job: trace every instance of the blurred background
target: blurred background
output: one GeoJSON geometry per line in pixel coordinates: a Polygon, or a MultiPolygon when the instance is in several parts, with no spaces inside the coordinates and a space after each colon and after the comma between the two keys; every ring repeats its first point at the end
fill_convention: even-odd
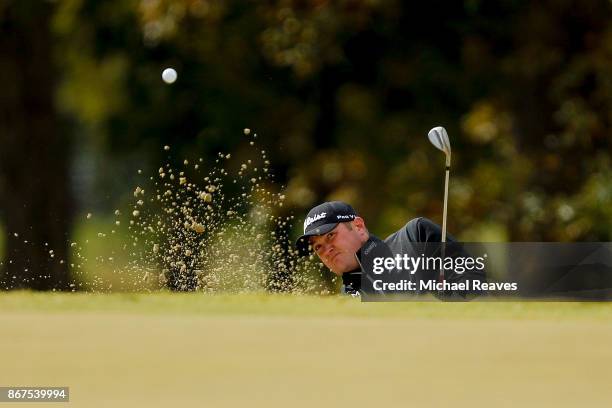
{"type": "MultiPolygon", "coordinates": [[[[73,270],[70,242],[94,240],[102,224],[113,222],[113,212],[132,199],[139,175],[154,175],[167,158],[161,146],[170,145],[176,162],[200,157],[212,162],[220,151],[248,158],[244,127],[258,134],[258,147],[268,152],[276,188],[287,196],[278,216],[295,216],[291,237],[298,235],[305,212],[319,201],[337,199],[351,202],[377,236],[385,237],[418,215],[441,222],[445,156],[430,145],[425,134],[436,125],[446,126],[453,148],[448,227],[453,236],[464,241],[609,241],[612,237],[612,8],[611,0],[485,1],[478,0],[413,2],[388,0],[277,0],[273,1],[169,0],[76,0],[30,1],[5,0],[0,3],[0,78],[0,215],[3,288],[69,289],[73,270]],[[161,71],[168,66],[177,69],[179,79],[170,86],[161,81],[161,71]],[[50,247],[57,261],[49,263],[50,247]]],[[[91,258],[104,257],[108,241],[91,250],[91,258]]]]}

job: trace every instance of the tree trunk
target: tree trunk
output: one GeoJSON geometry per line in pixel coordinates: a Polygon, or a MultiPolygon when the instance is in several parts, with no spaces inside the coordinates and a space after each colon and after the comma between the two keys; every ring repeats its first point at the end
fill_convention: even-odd
{"type": "Polygon", "coordinates": [[[0,94],[0,215],[6,231],[5,254],[0,280],[2,289],[29,288],[40,290],[64,290],[69,288],[70,280],[68,265],[69,246],[68,235],[71,228],[71,198],[68,175],[69,155],[69,137],[60,131],[54,104],[56,75],[53,58],[53,40],[50,30],[50,21],[53,10],[52,2],[24,2],[12,0],[0,7],[0,75],[3,81],[3,88],[0,94]]]}

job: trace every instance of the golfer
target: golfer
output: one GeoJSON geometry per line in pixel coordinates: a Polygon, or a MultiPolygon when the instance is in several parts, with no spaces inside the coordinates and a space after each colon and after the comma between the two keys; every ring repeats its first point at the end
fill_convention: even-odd
{"type": "MultiPolygon", "coordinates": [[[[365,253],[369,254],[374,253],[386,255],[390,257],[407,254],[411,256],[418,256],[415,252],[413,243],[423,243],[417,246],[427,252],[427,244],[439,252],[441,239],[441,227],[424,217],[412,219],[405,226],[382,241],[369,232],[364,221],[349,204],[339,201],[334,201],[321,204],[311,209],[304,222],[304,234],[299,237],[296,244],[302,253],[314,251],[326,267],[337,275],[342,277],[343,285],[343,292],[353,295],[360,294],[363,267],[370,267],[363,262],[365,253]]],[[[446,279],[450,281],[461,281],[467,279],[485,280],[484,271],[459,274],[449,270],[446,279]]],[[[455,242],[453,238],[449,236],[447,242],[455,242]]],[[[458,295],[465,296],[465,292],[458,295]]],[[[421,280],[425,277],[420,275],[421,280]]]]}

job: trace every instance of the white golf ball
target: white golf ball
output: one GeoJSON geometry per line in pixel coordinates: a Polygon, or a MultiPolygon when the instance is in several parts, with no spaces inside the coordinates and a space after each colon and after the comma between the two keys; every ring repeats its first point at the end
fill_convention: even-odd
{"type": "Polygon", "coordinates": [[[176,81],[177,77],[177,71],[172,68],[167,68],[163,70],[162,74],[162,78],[165,83],[170,84],[174,83],[176,81]]]}

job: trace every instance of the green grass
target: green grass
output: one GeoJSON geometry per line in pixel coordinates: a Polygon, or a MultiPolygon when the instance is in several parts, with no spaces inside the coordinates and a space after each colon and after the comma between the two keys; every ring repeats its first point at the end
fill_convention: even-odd
{"type": "Polygon", "coordinates": [[[261,293],[237,294],[172,293],[168,292],[99,294],[77,293],[45,293],[21,291],[0,294],[0,313],[36,312],[49,313],[102,311],[106,312],[140,314],[190,314],[208,316],[223,315],[250,315],[273,316],[377,318],[492,319],[581,320],[597,320],[612,321],[612,302],[585,302],[511,302],[477,301],[462,303],[447,303],[434,300],[418,302],[387,302],[363,303],[356,299],[344,296],[303,296],[261,293]]]}
{"type": "Polygon", "coordinates": [[[612,406],[612,396],[609,391],[612,332],[612,305],[607,303],[499,302],[444,303],[440,302],[364,303],[352,298],[335,296],[323,297],[258,294],[221,295],[161,293],[115,294],[0,292],[0,363],[0,385],[41,386],[70,386],[72,407],[127,407],[208,406],[214,407],[411,406],[456,406],[535,407],[612,406]]]}

